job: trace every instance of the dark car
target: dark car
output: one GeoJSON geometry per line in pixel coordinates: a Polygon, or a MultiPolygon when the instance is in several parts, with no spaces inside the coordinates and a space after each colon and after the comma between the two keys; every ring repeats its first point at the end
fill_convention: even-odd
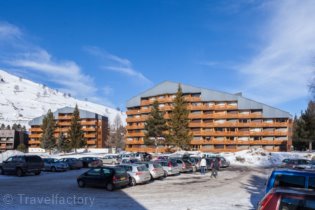
{"type": "Polygon", "coordinates": [[[129,176],[124,168],[115,166],[111,167],[112,166],[107,166],[105,167],[100,167],[91,169],[88,171],[79,176],[77,179],[78,186],[82,188],[82,187],[89,186],[104,187],[109,191],[113,191],[115,188],[122,187],[129,185],[129,176]]]}
{"type": "Polygon", "coordinates": [[[99,158],[93,157],[83,157],[78,159],[81,160],[83,164],[83,168],[94,167],[100,167],[104,164],[103,163],[99,158]]]}
{"type": "Polygon", "coordinates": [[[267,194],[265,196],[260,202],[257,210],[310,210],[314,210],[315,208],[315,192],[310,190],[302,189],[274,188],[267,194]]]}
{"type": "Polygon", "coordinates": [[[282,162],[281,167],[287,168],[300,169],[310,169],[311,167],[311,161],[306,159],[284,159],[282,162]]]}
{"type": "Polygon", "coordinates": [[[83,162],[81,160],[74,158],[63,158],[59,160],[62,162],[64,162],[68,164],[70,169],[81,169],[83,166],[83,162]]]}
{"type": "Polygon", "coordinates": [[[152,155],[146,152],[137,152],[136,155],[141,155],[143,157],[143,161],[150,161],[152,159],[152,155]]]}
{"type": "Polygon", "coordinates": [[[44,166],[44,162],[43,162],[42,158],[36,155],[30,155],[28,156],[24,155],[20,155],[18,156],[14,156],[10,157],[0,165],[0,174],[13,173],[20,177],[21,176],[22,176],[26,173],[35,173],[33,174],[38,175],[42,172],[41,171],[44,166]]]}

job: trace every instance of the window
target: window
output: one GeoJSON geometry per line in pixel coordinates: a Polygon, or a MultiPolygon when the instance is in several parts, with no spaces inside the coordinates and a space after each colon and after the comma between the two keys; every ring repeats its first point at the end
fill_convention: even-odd
{"type": "Polygon", "coordinates": [[[315,190],[315,177],[309,177],[309,179],[308,188],[311,189],[315,190]]]}
{"type": "Polygon", "coordinates": [[[101,169],[91,169],[91,170],[87,172],[87,175],[92,176],[99,176],[101,172],[101,169]]]}
{"type": "Polygon", "coordinates": [[[275,181],[274,186],[277,187],[289,187],[304,188],[305,186],[305,177],[303,176],[299,176],[281,175],[277,175],[275,181]]]}
{"type": "Polygon", "coordinates": [[[105,176],[109,176],[113,173],[112,172],[111,170],[107,168],[104,168],[103,167],[102,172],[105,176]]]}

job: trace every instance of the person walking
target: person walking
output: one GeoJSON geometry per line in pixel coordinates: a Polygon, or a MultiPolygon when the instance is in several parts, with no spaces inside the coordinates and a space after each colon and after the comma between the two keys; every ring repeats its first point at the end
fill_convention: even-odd
{"type": "Polygon", "coordinates": [[[221,158],[217,157],[212,161],[211,168],[211,176],[209,177],[214,178],[212,177],[217,178],[218,174],[218,171],[220,167],[220,159],[221,158]]]}
{"type": "Polygon", "coordinates": [[[201,175],[205,175],[206,165],[206,161],[205,156],[202,156],[202,158],[200,162],[200,165],[201,175]]]}

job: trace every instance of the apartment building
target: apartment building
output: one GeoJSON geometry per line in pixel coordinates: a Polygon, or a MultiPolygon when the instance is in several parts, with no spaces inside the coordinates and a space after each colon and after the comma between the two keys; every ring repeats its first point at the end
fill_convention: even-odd
{"type": "Polygon", "coordinates": [[[20,144],[24,144],[26,147],[28,144],[28,134],[24,132],[11,129],[3,129],[5,130],[0,130],[0,151],[3,152],[9,150],[15,150],[18,146],[20,144]]]}
{"type": "MultiPolygon", "coordinates": [[[[286,151],[290,150],[292,143],[291,135],[292,129],[292,116],[287,112],[247,98],[243,97],[241,93],[233,94],[185,85],[181,84],[184,96],[188,104],[190,122],[189,127],[193,137],[191,141],[191,149],[206,152],[233,152],[253,148],[262,148],[269,151],[286,151]]],[[[126,150],[134,152],[141,151],[154,152],[156,148],[144,145],[144,126],[154,101],[158,100],[160,110],[164,112],[164,118],[168,120],[172,110],[173,100],[178,89],[178,83],[170,82],[166,81],[134,97],[127,102],[127,119],[126,150]]],[[[158,152],[164,152],[168,145],[159,145],[158,152]]]]}
{"type": "MultiPolygon", "coordinates": [[[[80,115],[80,121],[86,142],[88,148],[104,148],[108,137],[108,118],[104,116],[91,112],[84,110],[79,109],[80,115]]],[[[71,121],[73,114],[74,108],[68,107],[63,108],[59,109],[53,113],[56,123],[56,127],[54,135],[57,139],[61,133],[67,138],[69,135],[69,130],[71,125],[71,121]]],[[[31,125],[29,139],[30,137],[29,146],[29,150],[38,151],[38,148],[40,148],[40,139],[42,135],[42,131],[41,127],[44,116],[41,116],[30,121],[29,125],[31,125]]]]}

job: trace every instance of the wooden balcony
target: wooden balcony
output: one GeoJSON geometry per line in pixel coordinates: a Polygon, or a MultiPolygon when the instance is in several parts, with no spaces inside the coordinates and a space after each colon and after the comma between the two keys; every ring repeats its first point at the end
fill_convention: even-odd
{"type": "Polygon", "coordinates": [[[140,114],[142,110],[138,109],[134,110],[129,110],[125,113],[128,115],[131,115],[140,114]]]}
{"type": "Polygon", "coordinates": [[[96,133],[84,133],[84,138],[96,138],[96,133]]]}
{"type": "Polygon", "coordinates": [[[159,98],[157,99],[159,103],[169,103],[173,102],[174,99],[171,97],[166,97],[162,98],[159,98]]]}
{"type": "Polygon", "coordinates": [[[29,138],[41,138],[42,134],[31,134],[30,133],[29,138]]]}
{"type": "Polygon", "coordinates": [[[71,126],[71,121],[58,121],[57,124],[57,126],[71,126]]]}
{"type": "Polygon", "coordinates": [[[189,125],[189,127],[193,128],[198,127],[203,127],[204,124],[200,122],[190,122],[189,125]]]}
{"type": "Polygon", "coordinates": [[[191,143],[189,144],[196,145],[235,145],[280,145],[285,144],[288,142],[285,140],[242,140],[216,140],[210,139],[212,140],[191,140],[191,143]]]}
{"type": "Polygon", "coordinates": [[[201,102],[201,98],[200,97],[196,97],[186,96],[184,97],[187,102],[201,102]]]}
{"type": "Polygon", "coordinates": [[[144,129],[145,126],[143,124],[141,125],[131,125],[133,126],[127,125],[126,128],[128,130],[133,130],[144,129]]]}
{"type": "Polygon", "coordinates": [[[126,122],[145,122],[147,119],[147,117],[137,117],[139,118],[134,117],[132,118],[128,118],[127,117],[126,122]]]}
{"type": "Polygon", "coordinates": [[[97,120],[93,120],[89,121],[85,120],[81,120],[81,124],[82,126],[87,125],[97,125],[97,120]]]}
{"type": "Polygon", "coordinates": [[[30,130],[31,133],[36,132],[42,132],[42,129],[39,127],[31,127],[30,130]]]}
{"type": "MultiPolygon", "coordinates": [[[[154,148],[148,147],[144,147],[146,148],[126,148],[125,150],[129,152],[142,152],[155,153],[156,149],[154,148]]],[[[163,153],[165,152],[165,148],[158,148],[158,153],[163,153]]]]}
{"type": "Polygon", "coordinates": [[[87,140],[86,143],[88,145],[96,145],[97,141],[95,140],[87,140]]]}
{"type": "Polygon", "coordinates": [[[129,137],[143,137],[146,135],[142,132],[137,132],[139,133],[127,133],[126,135],[127,139],[129,137]]]}
{"type": "Polygon", "coordinates": [[[67,115],[59,115],[58,118],[60,120],[71,120],[72,118],[72,116],[70,115],[65,116],[67,115]]]}
{"type": "Polygon", "coordinates": [[[126,143],[127,144],[136,145],[140,145],[144,144],[144,142],[140,140],[141,141],[136,140],[132,140],[132,141],[127,140],[126,143]]]}
{"type": "Polygon", "coordinates": [[[190,113],[188,117],[190,119],[200,119],[204,118],[204,114],[194,114],[190,113]]]}
{"type": "Polygon", "coordinates": [[[30,144],[39,144],[42,143],[38,140],[31,140],[27,143],[30,144]]]}
{"type": "Polygon", "coordinates": [[[95,133],[96,129],[95,127],[84,127],[83,126],[82,131],[94,131],[95,133]]]}
{"type": "Polygon", "coordinates": [[[70,127],[67,127],[63,128],[57,128],[56,127],[55,132],[60,132],[58,133],[62,132],[65,133],[69,132],[70,127]]]}

